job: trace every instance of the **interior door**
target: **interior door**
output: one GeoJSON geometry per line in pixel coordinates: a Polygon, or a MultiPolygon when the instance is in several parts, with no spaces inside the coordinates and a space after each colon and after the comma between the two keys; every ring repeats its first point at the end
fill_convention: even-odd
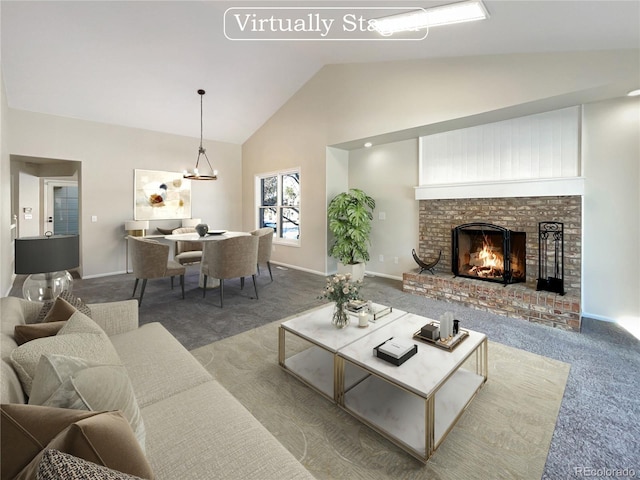
{"type": "Polygon", "coordinates": [[[69,234],[79,234],[79,217],[78,186],[76,181],[45,180],[46,199],[44,225],[43,232],[51,231],[54,235],[69,234]]]}

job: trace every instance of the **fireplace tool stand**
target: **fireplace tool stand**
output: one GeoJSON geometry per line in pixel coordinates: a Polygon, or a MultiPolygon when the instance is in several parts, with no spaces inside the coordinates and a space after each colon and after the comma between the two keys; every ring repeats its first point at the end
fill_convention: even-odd
{"type": "Polygon", "coordinates": [[[536,290],[543,290],[557,293],[561,295],[565,295],[564,286],[564,237],[563,233],[564,227],[563,223],[557,222],[539,222],[538,276],[536,290]],[[551,275],[548,273],[551,269],[551,275]]]}

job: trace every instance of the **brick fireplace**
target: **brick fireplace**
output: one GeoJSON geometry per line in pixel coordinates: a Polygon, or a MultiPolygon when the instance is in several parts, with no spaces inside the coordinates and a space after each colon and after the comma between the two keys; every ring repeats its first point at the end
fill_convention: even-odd
{"type": "Polygon", "coordinates": [[[563,329],[580,331],[581,262],[582,196],[568,196],[420,200],[418,257],[426,261],[435,260],[441,250],[443,256],[434,269],[435,276],[428,272],[418,274],[419,269],[403,274],[403,291],[445,301],[462,303],[470,307],[563,329]],[[522,283],[506,285],[462,277],[454,277],[452,270],[452,229],[461,225],[484,222],[496,225],[515,232],[524,232],[526,236],[525,255],[526,277],[522,283]],[[549,221],[564,223],[564,295],[546,291],[536,291],[538,271],[538,223],[549,221]]]}

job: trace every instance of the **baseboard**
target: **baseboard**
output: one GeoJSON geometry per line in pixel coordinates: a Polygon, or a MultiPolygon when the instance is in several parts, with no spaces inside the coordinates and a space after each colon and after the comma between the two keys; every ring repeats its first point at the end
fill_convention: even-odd
{"type": "Polygon", "coordinates": [[[99,278],[104,277],[118,275],[124,274],[128,273],[125,271],[115,271],[117,272],[99,273],[101,274],[86,275],[81,278],[83,279],[99,278]]]}
{"type": "Polygon", "coordinates": [[[601,321],[612,323],[618,323],[617,321],[609,317],[607,317],[600,315],[590,313],[583,311],[582,310],[581,316],[584,318],[588,318],[601,321]]]}
{"type": "Polygon", "coordinates": [[[402,276],[398,276],[382,273],[375,272],[365,271],[365,277],[367,276],[380,277],[395,280],[402,281],[403,277],[402,276]]]}
{"type": "Polygon", "coordinates": [[[296,270],[297,270],[309,273],[323,276],[327,275],[323,272],[318,271],[301,267],[284,263],[280,262],[272,261],[269,262],[273,265],[277,265],[291,269],[296,270]]]}

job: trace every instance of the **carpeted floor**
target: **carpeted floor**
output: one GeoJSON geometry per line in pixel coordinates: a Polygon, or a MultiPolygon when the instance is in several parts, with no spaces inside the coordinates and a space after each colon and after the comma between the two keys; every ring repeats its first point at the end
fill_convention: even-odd
{"type": "MultiPolygon", "coordinates": [[[[503,317],[453,304],[434,301],[402,292],[401,282],[382,278],[367,277],[362,291],[364,298],[436,319],[446,311],[452,311],[465,327],[485,333],[495,342],[570,364],[571,368],[542,478],[553,480],[585,477],[584,473],[601,469],[633,469],[640,478],[640,342],[617,325],[583,318],[582,333],[567,332],[519,320],[503,317]]],[[[254,299],[250,280],[241,291],[238,280],[225,283],[225,308],[220,309],[217,289],[208,292],[204,300],[198,284],[198,269],[189,267],[186,283],[186,300],[180,300],[180,289],[170,290],[168,279],[149,281],[140,311],[140,323],[159,321],[175,335],[188,349],[192,350],[303,311],[324,302],[317,297],[325,283],[324,277],[290,269],[273,268],[274,282],[270,283],[266,270],[258,279],[259,300],[254,299]]],[[[74,293],[89,303],[106,302],[131,298],[134,279],[131,274],[75,281],[74,293]]],[[[21,296],[19,279],[10,294],[21,296]]]]}
{"type": "MultiPolygon", "coordinates": [[[[425,466],[312,390],[306,387],[279,368],[277,361],[279,320],[266,325],[194,350],[193,354],[279,441],[289,449],[318,480],[345,479],[444,479],[457,480],[480,479],[527,479],[541,478],[570,367],[564,363],[492,342],[489,346],[489,381],[480,391],[458,423],[425,466]]],[[[307,348],[308,344],[288,337],[288,352],[307,348]]]]}

